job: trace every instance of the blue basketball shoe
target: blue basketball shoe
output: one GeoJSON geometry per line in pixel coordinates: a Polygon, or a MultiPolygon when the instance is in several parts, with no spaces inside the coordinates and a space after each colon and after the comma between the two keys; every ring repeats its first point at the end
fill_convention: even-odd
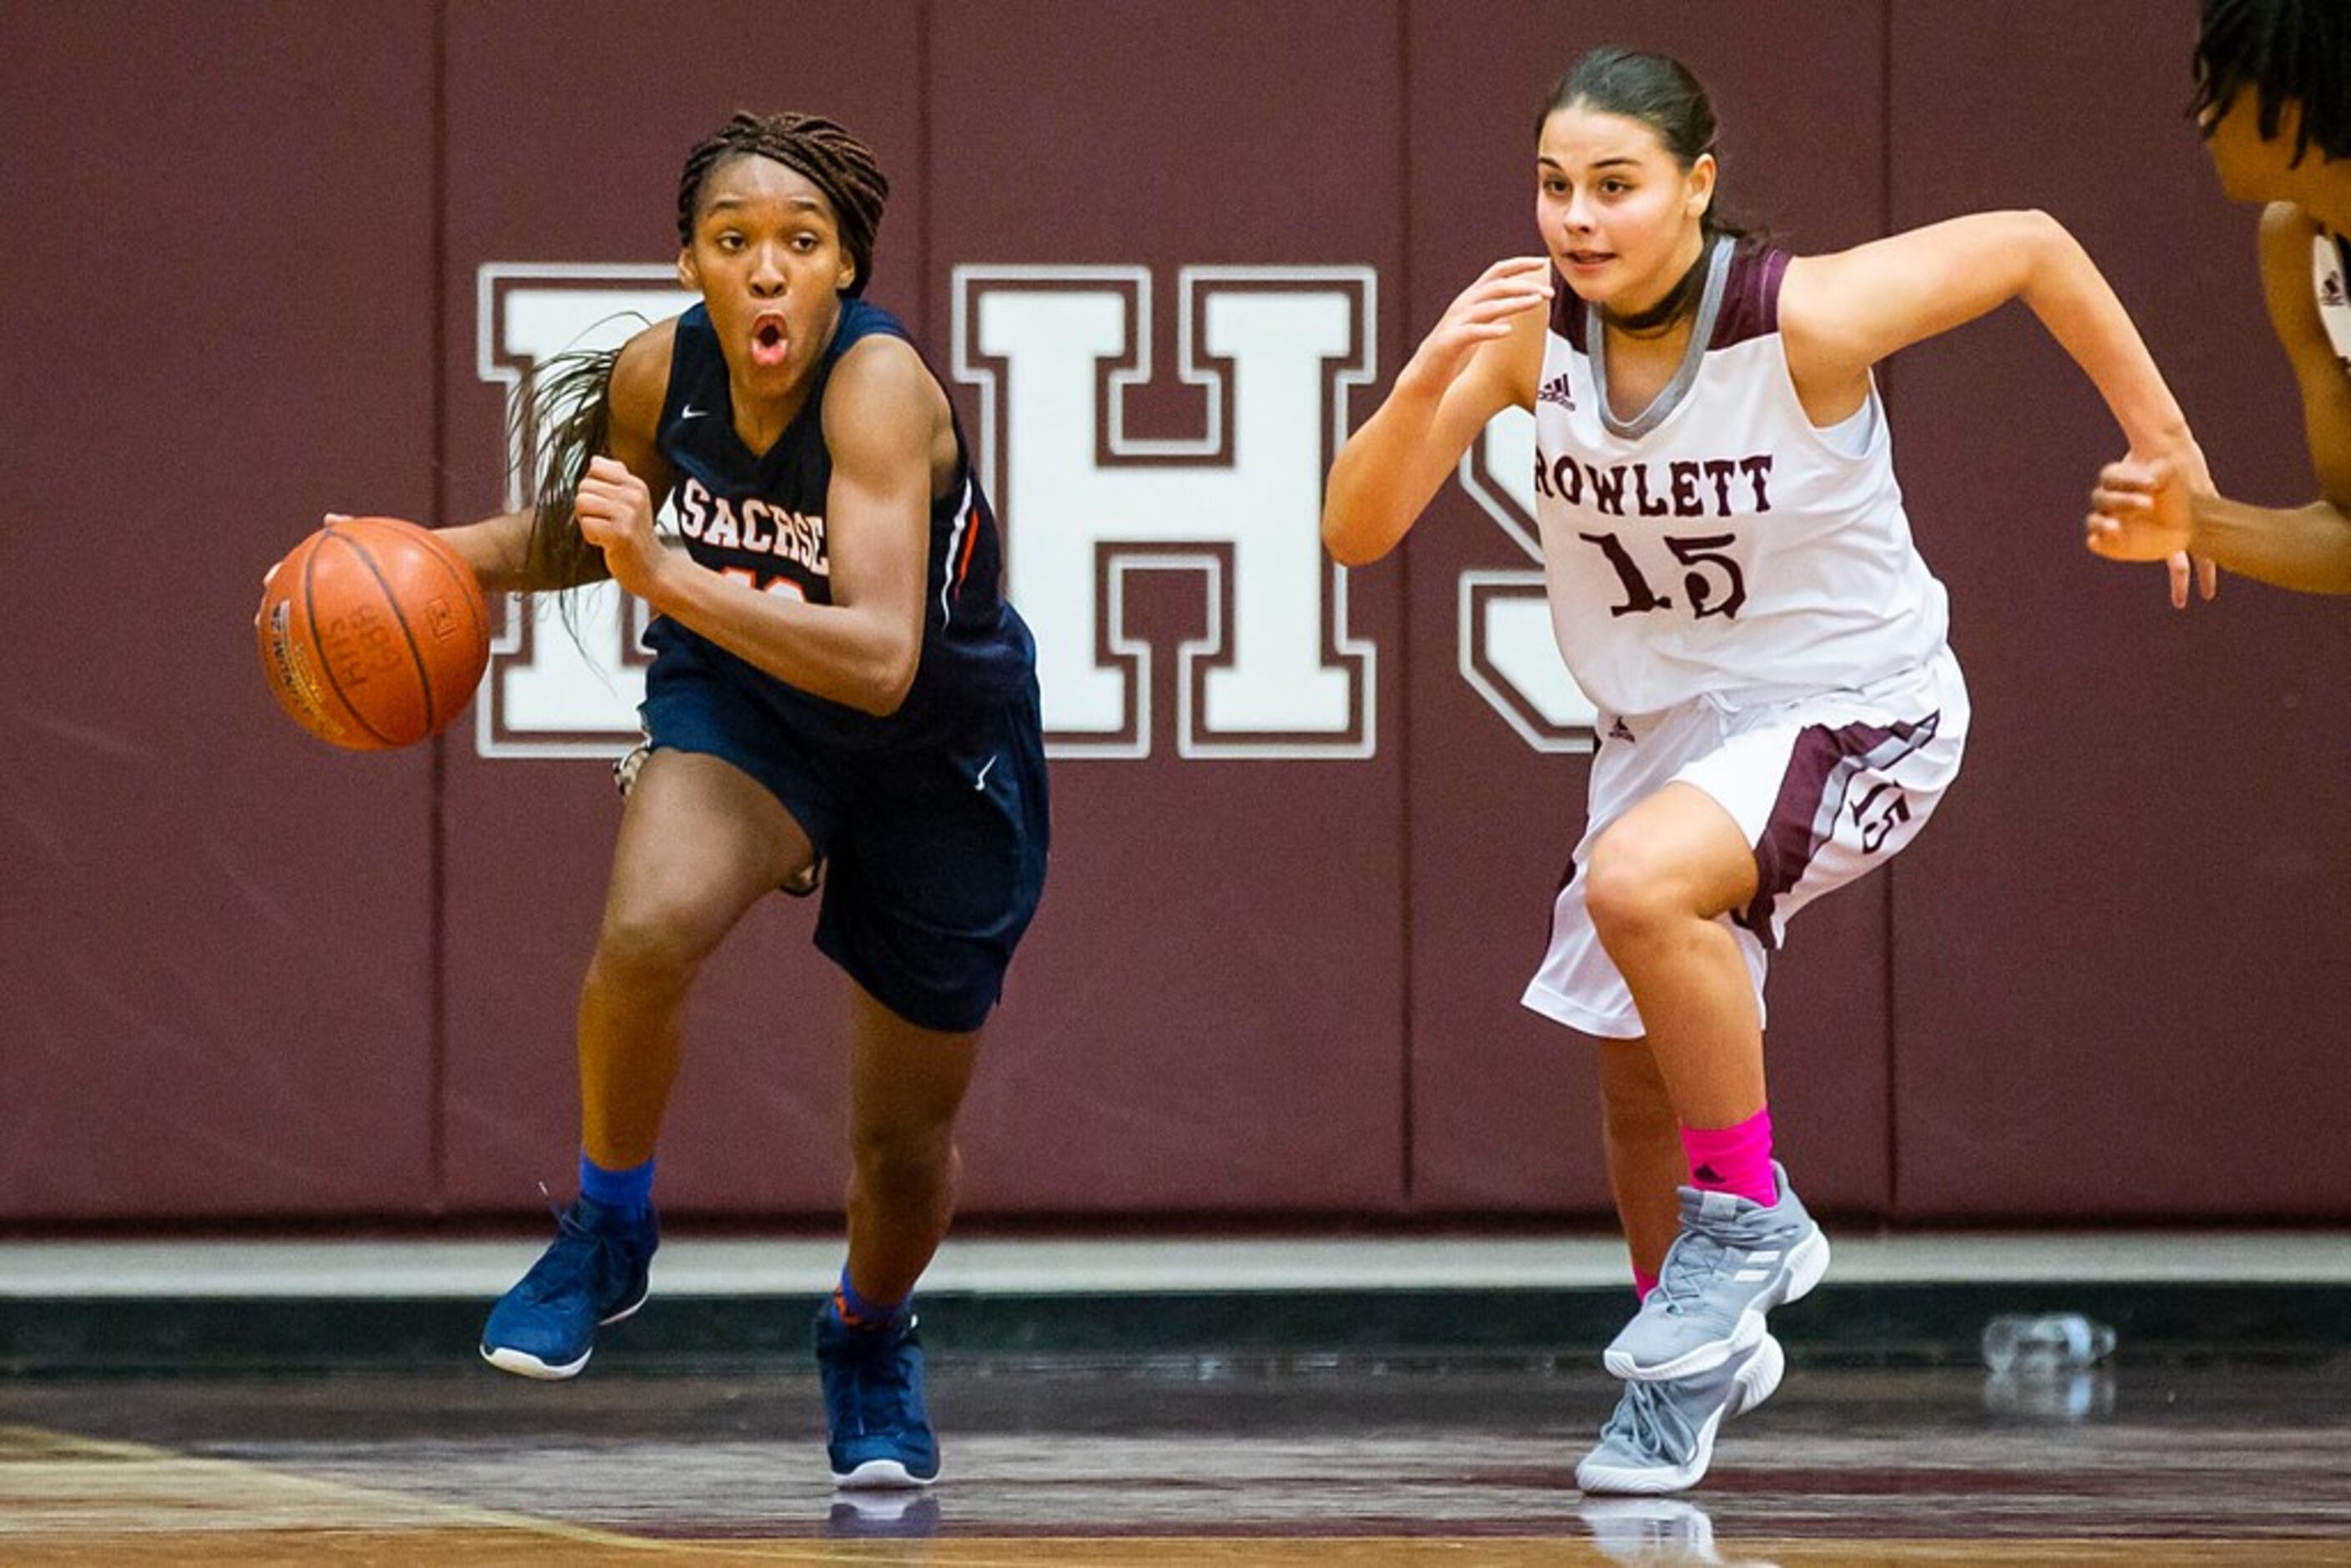
{"type": "Polygon", "coordinates": [[[912,1315],[898,1328],[864,1331],[841,1322],[829,1302],[819,1309],[812,1332],[829,1424],[828,1457],[833,1481],[841,1488],[918,1488],[929,1486],[940,1475],[939,1448],[925,1410],[922,1344],[912,1315]]]}
{"type": "Polygon", "coordinates": [[[1604,1365],[1616,1377],[1637,1380],[1673,1380],[1712,1370],[1761,1341],[1769,1310],[1808,1294],[1824,1274],[1831,1256],[1827,1239],[1789,1186],[1784,1170],[1773,1162],[1779,1200],[1770,1207],[1729,1192],[1679,1188],[1681,1231],[1663,1261],[1658,1282],[1604,1354],[1604,1365]]]}
{"type": "Polygon", "coordinates": [[[640,1309],[649,1294],[649,1262],[658,1244],[658,1223],[651,1207],[635,1219],[582,1195],[569,1212],[558,1214],[559,1236],[528,1273],[492,1309],[484,1330],[480,1353],[493,1366],[525,1376],[559,1381],[578,1375],[590,1357],[598,1327],[621,1322],[640,1309]]]}
{"type": "Polygon", "coordinates": [[[1584,1492],[1608,1494],[1661,1494],[1685,1490],[1697,1484],[1708,1469],[1720,1423],[1758,1406],[1776,1390],[1784,1373],[1784,1357],[1778,1342],[1766,1333],[1754,1344],[1708,1371],[1671,1381],[1629,1382],[1617,1408],[1603,1428],[1599,1443],[1576,1467],[1577,1484],[1584,1492]]]}

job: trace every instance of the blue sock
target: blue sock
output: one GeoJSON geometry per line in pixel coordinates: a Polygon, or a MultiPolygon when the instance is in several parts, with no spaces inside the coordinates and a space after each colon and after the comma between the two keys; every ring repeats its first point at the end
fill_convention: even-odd
{"type": "Polygon", "coordinates": [[[653,1158],[627,1170],[609,1171],[592,1162],[583,1150],[579,1161],[579,1191],[603,1207],[621,1212],[632,1220],[642,1218],[649,1208],[656,1162],[653,1158]]]}
{"type": "Polygon", "coordinates": [[[911,1299],[893,1303],[874,1302],[862,1296],[851,1283],[848,1269],[844,1265],[836,1289],[831,1299],[831,1311],[836,1320],[852,1328],[872,1332],[891,1330],[902,1325],[911,1314],[911,1299]]]}

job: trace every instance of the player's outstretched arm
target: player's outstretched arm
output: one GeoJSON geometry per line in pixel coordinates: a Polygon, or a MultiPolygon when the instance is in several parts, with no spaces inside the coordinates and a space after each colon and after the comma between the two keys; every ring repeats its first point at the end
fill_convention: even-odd
{"type": "Polygon", "coordinates": [[[912,684],[920,660],[929,544],[933,442],[948,424],[946,398],[911,345],[879,336],[852,347],[836,366],[823,401],[823,431],[832,463],[824,529],[832,602],[820,605],[727,577],[658,543],[648,487],[622,464],[599,458],[580,486],[577,514],[583,535],[601,549],[620,586],[769,674],[806,692],[883,717],[898,709],[912,684]]]}
{"type": "Polygon", "coordinates": [[[2086,520],[2086,542],[2093,551],[2115,559],[2146,559],[2175,549],[2189,549],[2235,572],[2282,587],[2310,593],[2351,594],[2351,376],[2324,329],[2311,285],[2311,260],[2318,227],[2304,213],[2282,203],[2265,211],[2261,226],[2261,269],[2270,320],[2291,362],[2300,390],[2306,441],[2322,493],[2321,498],[2300,507],[2269,508],[2227,498],[2170,464],[2125,458],[2102,470],[2086,520]]]}
{"type": "Polygon", "coordinates": [[[534,581],[528,569],[528,548],[534,514],[528,510],[500,514],[472,523],[438,528],[438,536],[455,549],[473,569],[486,594],[539,591],[570,585],[534,581]]]}
{"type": "MultiPolygon", "coordinates": [[[[1802,258],[1791,264],[1781,299],[1782,322],[1793,373],[1806,390],[1856,386],[1871,366],[1899,350],[1980,318],[2011,299],[2022,300],[2095,386],[2120,427],[2134,459],[2163,462],[2200,477],[2205,468],[2186,419],[2120,300],[2078,242],[2053,216],[2036,210],[1971,214],[1828,256],[1802,258]]],[[[2189,562],[2184,556],[2171,561],[2173,603],[2187,601],[2189,562]]],[[[2206,598],[2213,591],[2209,563],[2203,568],[2206,598]]]]}
{"type": "Polygon", "coordinates": [[[1381,407],[1348,438],[1332,465],[1326,486],[1322,533],[1328,552],[1344,566],[1364,565],[1384,556],[1405,536],[1484,424],[1511,402],[1531,407],[1542,360],[1545,322],[1555,279],[1548,256],[1522,256],[1498,261],[1454,301],[1398,375],[1381,407]]]}

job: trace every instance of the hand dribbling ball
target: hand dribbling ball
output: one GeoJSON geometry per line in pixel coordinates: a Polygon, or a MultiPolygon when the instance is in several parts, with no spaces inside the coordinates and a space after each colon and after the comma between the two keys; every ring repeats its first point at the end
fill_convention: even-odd
{"type": "Polygon", "coordinates": [[[387,517],[332,519],[299,544],[266,575],[256,627],[261,661],[270,689],[287,714],[317,737],[349,750],[382,750],[412,745],[437,734],[465,707],[481,680],[488,657],[488,608],[469,564],[430,529],[387,517]]]}

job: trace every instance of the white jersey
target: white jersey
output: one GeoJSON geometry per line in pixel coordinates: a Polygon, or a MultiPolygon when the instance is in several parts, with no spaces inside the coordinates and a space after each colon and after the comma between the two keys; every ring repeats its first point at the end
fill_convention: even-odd
{"type": "Polygon", "coordinates": [[[1851,456],[1810,422],[1793,386],[1777,322],[1787,252],[1738,248],[1726,237],[1716,242],[1686,361],[1646,412],[1622,422],[1608,411],[1600,316],[1562,286],[1554,297],[1537,402],[1537,513],[1556,638],[1572,675],[1604,713],[1652,714],[1708,693],[1771,698],[1861,687],[1925,664],[1942,650],[1948,631],[1948,596],[1914,548],[1874,382],[1868,395],[1866,439],[1851,456]]]}
{"type": "Polygon", "coordinates": [[[2322,324],[2346,374],[2351,374],[2351,242],[2323,231],[2314,238],[2314,286],[2322,324]]]}

